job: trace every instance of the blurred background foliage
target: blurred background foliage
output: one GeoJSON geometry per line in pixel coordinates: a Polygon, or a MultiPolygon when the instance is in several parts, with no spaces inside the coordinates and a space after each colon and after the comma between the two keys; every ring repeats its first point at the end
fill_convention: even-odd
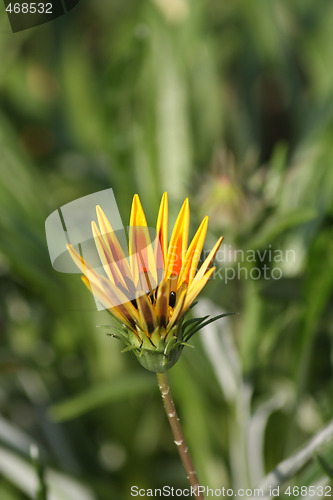
{"type": "MultiPolygon", "coordinates": [[[[207,287],[206,298],[197,305],[200,314],[238,310],[238,314],[200,332],[170,374],[175,400],[201,481],[211,487],[256,487],[273,467],[300,448],[332,419],[333,167],[333,73],[330,69],[333,56],[333,3],[325,1],[236,0],[232,2],[190,0],[84,0],[62,19],[12,35],[5,15],[0,18],[0,328],[1,335],[0,444],[0,497],[9,500],[36,498],[36,473],[29,455],[31,442],[38,446],[52,499],[129,499],[131,485],[186,487],[186,480],[164,415],[154,375],[144,372],[131,354],[120,354],[121,347],[95,326],[108,320],[99,312],[77,276],[60,274],[51,268],[44,233],[44,220],[56,208],[75,199],[112,186],[124,221],[128,220],[132,194],[139,192],[150,224],[154,225],[161,193],[168,190],[172,222],[184,198],[190,196],[192,235],[204,215],[210,215],[207,249],[221,233],[226,239],[217,263],[219,274],[207,287]],[[242,259],[241,251],[256,250],[255,262],[242,259]],[[285,257],[278,263],[267,252],[280,250],[285,257]],[[263,275],[264,265],[268,266],[267,280],[263,275]]],[[[327,466],[332,465],[332,452],[329,446],[321,452],[322,462],[311,458],[290,484],[327,484],[327,466]]]]}

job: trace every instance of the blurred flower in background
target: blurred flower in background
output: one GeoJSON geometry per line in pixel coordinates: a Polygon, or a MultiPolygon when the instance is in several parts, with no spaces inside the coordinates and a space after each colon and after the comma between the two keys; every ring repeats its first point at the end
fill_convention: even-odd
{"type": "Polygon", "coordinates": [[[242,174],[242,168],[235,166],[235,161],[232,155],[227,153],[226,150],[221,150],[214,159],[212,167],[198,183],[197,203],[201,213],[207,213],[210,218],[212,226],[216,229],[227,231],[232,234],[239,233],[253,223],[258,217],[260,210],[263,210],[263,202],[257,194],[252,185],[251,176],[254,177],[253,169],[254,165],[252,163],[252,171],[248,168],[247,182],[245,184],[242,174]]]}

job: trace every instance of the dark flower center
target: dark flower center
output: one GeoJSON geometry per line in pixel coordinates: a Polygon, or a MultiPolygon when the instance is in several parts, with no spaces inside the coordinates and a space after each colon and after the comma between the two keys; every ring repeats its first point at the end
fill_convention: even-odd
{"type": "Polygon", "coordinates": [[[171,291],[169,297],[169,306],[173,308],[175,307],[176,301],[176,293],[173,291],[171,291]]]}
{"type": "MultiPolygon", "coordinates": [[[[174,308],[176,303],[176,293],[173,291],[171,291],[169,295],[169,306],[172,308],[174,308]]],[[[157,290],[156,288],[153,292],[149,292],[147,289],[147,295],[153,305],[154,305],[156,301],[157,290]]],[[[136,299],[132,299],[131,302],[136,309],[138,309],[138,307],[136,299]]]]}

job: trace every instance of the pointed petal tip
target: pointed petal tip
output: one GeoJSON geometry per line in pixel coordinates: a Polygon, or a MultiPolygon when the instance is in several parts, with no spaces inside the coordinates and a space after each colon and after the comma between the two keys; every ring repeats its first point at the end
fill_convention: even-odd
{"type": "Polygon", "coordinates": [[[189,219],[190,214],[189,205],[189,198],[187,197],[184,201],[179,212],[178,217],[178,218],[180,217],[189,219]]]}
{"type": "Polygon", "coordinates": [[[133,198],[130,217],[130,226],[142,226],[146,227],[147,223],[144,211],[138,194],[135,194],[133,198]]]}
{"type": "Polygon", "coordinates": [[[162,197],[160,203],[159,207],[159,211],[158,218],[161,216],[166,217],[168,217],[168,199],[167,192],[165,192],[162,197]]]}
{"type": "Polygon", "coordinates": [[[224,236],[221,236],[217,241],[213,248],[212,252],[211,250],[212,256],[212,261],[213,261],[219,249],[224,238],[224,236]]]}
{"type": "Polygon", "coordinates": [[[189,210],[189,199],[187,196],[182,204],[178,215],[179,215],[185,211],[188,212],[189,210]]]}
{"type": "Polygon", "coordinates": [[[206,272],[204,275],[204,277],[209,277],[209,279],[214,272],[215,272],[216,268],[214,265],[213,267],[212,267],[207,271],[206,272]]]}
{"type": "Polygon", "coordinates": [[[134,194],[132,201],[133,205],[134,203],[137,204],[137,203],[141,204],[140,198],[138,194],[136,194],[138,193],[134,194]]]}
{"type": "Polygon", "coordinates": [[[97,225],[95,221],[91,221],[91,226],[92,234],[95,239],[101,236],[101,233],[98,226],[97,225]]]}
{"type": "Polygon", "coordinates": [[[138,210],[138,208],[142,208],[140,199],[138,194],[134,194],[132,201],[131,210],[131,218],[133,218],[137,212],[138,210]]]}
{"type": "Polygon", "coordinates": [[[69,253],[72,254],[76,254],[79,252],[77,252],[72,244],[66,244],[66,247],[69,253]]]}
{"type": "Polygon", "coordinates": [[[100,205],[96,205],[96,213],[97,217],[98,225],[99,228],[101,233],[105,234],[110,232],[110,230],[111,226],[109,221],[108,218],[100,205]]]}
{"type": "Polygon", "coordinates": [[[202,222],[202,228],[204,232],[205,236],[205,238],[206,238],[208,227],[209,221],[209,217],[207,216],[205,216],[202,222]]]}
{"type": "Polygon", "coordinates": [[[168,196],[166,191],[165,191],[162,196],[161,198],[160,205],[160,210],[161,208],[162,207],[167,207],[168,205],[168,196]]]}
{"type": "Polygon", "coordinates": [[[97,217],[100,216],[105,216],[105,214],[101,206],[100,205],[96,205],[96,211],[97,217]]]}

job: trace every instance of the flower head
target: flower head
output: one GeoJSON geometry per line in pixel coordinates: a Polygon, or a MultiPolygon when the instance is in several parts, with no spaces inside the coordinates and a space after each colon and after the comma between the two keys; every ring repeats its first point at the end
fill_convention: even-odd
{"type": "Polygon", "coordinates": [[[198,270],[199,261],[207,231],[208,217],[203,220],[188,247],[189,217],[189,209],[188,198],[183,204],[176,221],[168,245],[168,204],[167,193],[163,194],[157,220],[155,239],[150,233],[138,194],[133,197],[128,236],[128,258],[117,236],[100,206],[96,207],[98,225],[92,221],[92,232],[105,276],[96,272],[71,245],[66,246],[73,260],[83,273],[82,280],[103,306],[117,321],[111,334],[126,344],[126,350],[133,350],[141,364],[150,371],[161,372],[166,371],[177,361],[184,346],[189,339],[195,332],[213,319],[201,318],[184,321],[184,317],[203,288],[211,277],[215,269],[211,266],[223,238],[221,236],[198,270]]]}

